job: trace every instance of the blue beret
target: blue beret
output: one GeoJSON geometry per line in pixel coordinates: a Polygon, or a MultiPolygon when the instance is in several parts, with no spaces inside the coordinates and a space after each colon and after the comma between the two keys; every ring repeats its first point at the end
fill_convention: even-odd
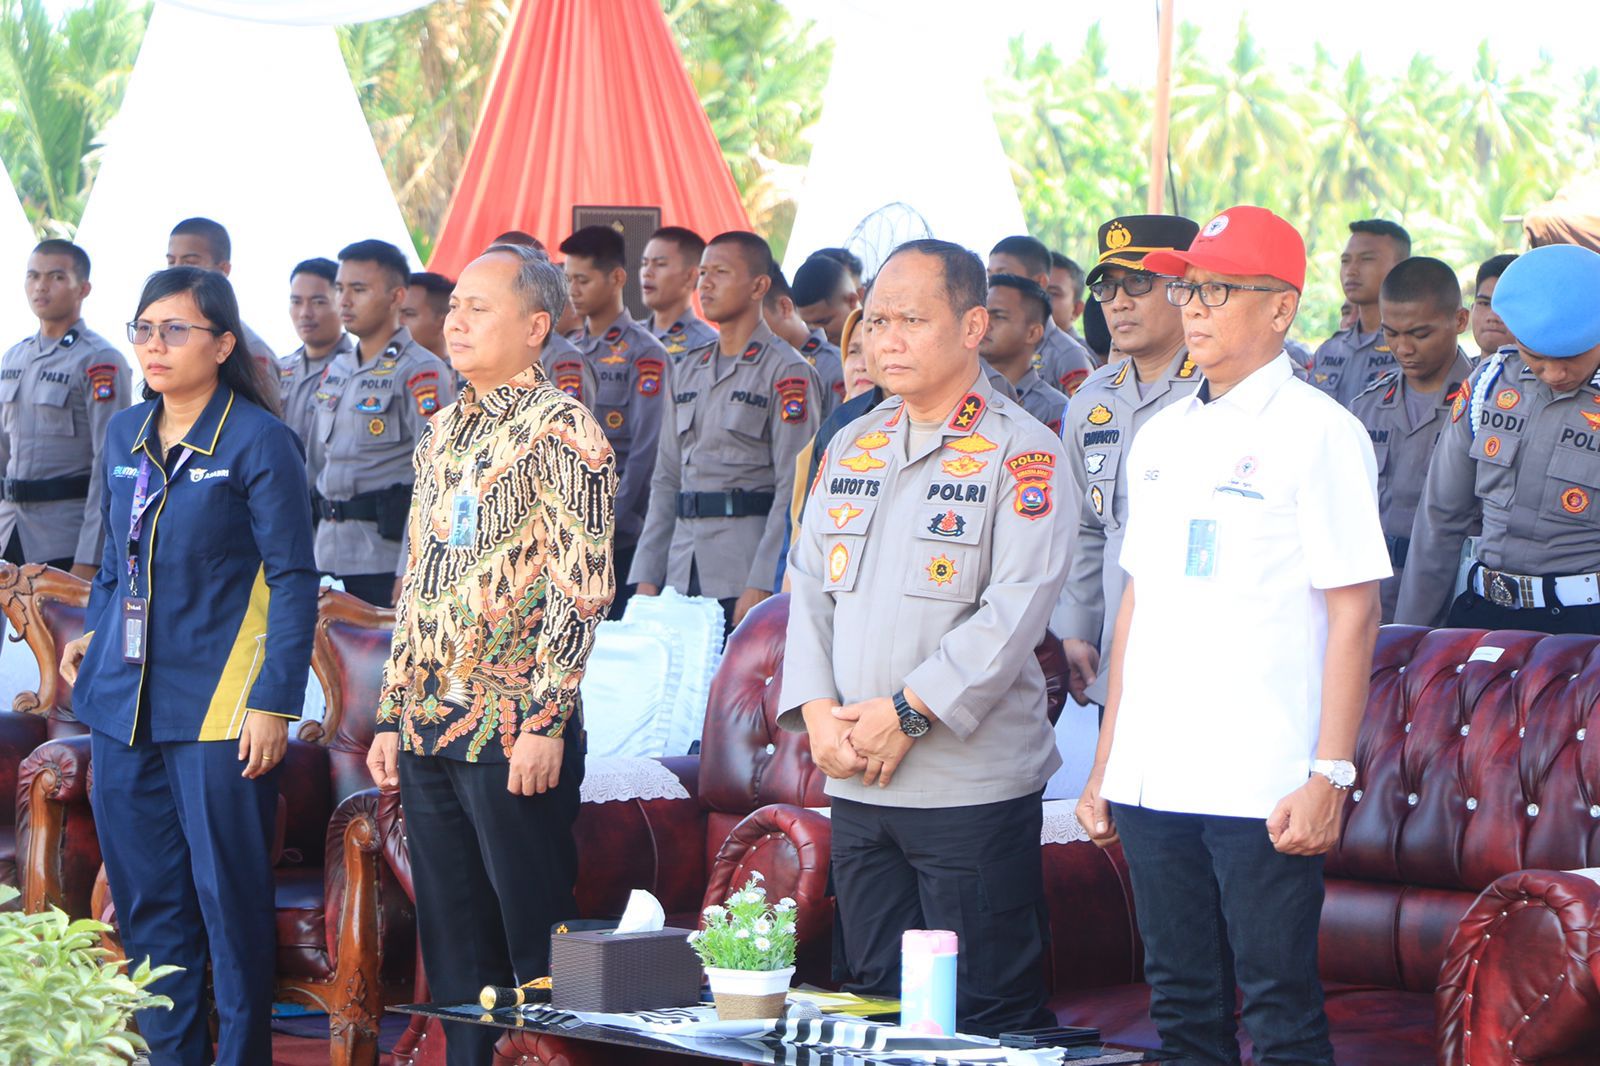
{"type": "Polygon", "coordinates": [[[1533,353],[1548,358],[1566,358],[1581,355],[1600,345],[1600,253],[1575,245],[1562,244],[1539,247],[1519,256],[1506,269],[1497,284],[1491,300],[1492,308],[1519,343],[1533,353]]]}

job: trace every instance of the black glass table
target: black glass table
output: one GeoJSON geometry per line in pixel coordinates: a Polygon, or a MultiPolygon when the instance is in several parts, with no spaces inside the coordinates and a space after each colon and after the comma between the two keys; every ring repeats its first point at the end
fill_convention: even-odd
{"type": "MultiPolygon", "coordinates": [[[[589,1023],[570,1017],[554,1023],[526,1015],[517,1007],[486,1011],[476,1004],[456,1007],[423,1004],[411,1004],[391,1007],[392,1011],[447,1021],[482,1025],[512,1033],[529,1033],[640,1051],[659,1052],[709,1061],[768,1064],[844,1063],[852,1057],[845,1048],[833,1053],[826,1048],[763,1044],[754,1040],[660,1035],[589,1023]]],[[[1078,1066],[1116,1066],[1163,1061],[1157,1052],[1110,1044],[1063,1048],[1063,1062],[1078,1066]]],[[[618,1064],[638,1061],[620,1052],[615,1060],[618,1064]]]]}

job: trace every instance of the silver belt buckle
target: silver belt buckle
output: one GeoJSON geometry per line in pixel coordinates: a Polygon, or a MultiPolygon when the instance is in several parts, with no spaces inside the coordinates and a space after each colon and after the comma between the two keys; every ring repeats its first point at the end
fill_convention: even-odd
{"type": "Polygon", "coordinates": [[[1516,605],[1518,597],[1510,582],[1507,581],[1505,575],[1499,572],[1491,572],[1492,574],[1486,587],[1487,597],[1494,604],[1501,607],[1512,607],[1516,605]]]}

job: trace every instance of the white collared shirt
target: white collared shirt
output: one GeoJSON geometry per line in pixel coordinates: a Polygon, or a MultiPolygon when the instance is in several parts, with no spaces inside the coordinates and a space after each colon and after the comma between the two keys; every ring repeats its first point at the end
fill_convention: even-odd
{"type": "Polygon", "coordinates": [[[1166,811],[1265,818],[1281,798],[1305,783],[1318,739],[1327,623],[1324,590],[1383,579],[1392,573],[1378,515],[1375,456],[1363,426],[1336,402],[1294,377],[1288,356],[1282,354],[1213,401],[1205,388],[1155,415],[1135,439],[1128,457],[1129,513],[1121,564],[1134,581],[1136,604],[1124,659],[1122,693],[1102,793],[1108,800],[1166,811]]]}

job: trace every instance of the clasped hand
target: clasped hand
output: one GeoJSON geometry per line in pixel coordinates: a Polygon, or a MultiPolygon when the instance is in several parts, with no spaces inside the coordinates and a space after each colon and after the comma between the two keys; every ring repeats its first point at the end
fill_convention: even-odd
{"type": "Polygon", "coordinates": [[[814,701],[803,710],[811,742],[813,760],[830,778],[843,779],[861,774],[865,785],[887,786],[913,741],[901,730],[898,715],[890,698],[881,697],[841,706],[828,701],[814,701]]]}

